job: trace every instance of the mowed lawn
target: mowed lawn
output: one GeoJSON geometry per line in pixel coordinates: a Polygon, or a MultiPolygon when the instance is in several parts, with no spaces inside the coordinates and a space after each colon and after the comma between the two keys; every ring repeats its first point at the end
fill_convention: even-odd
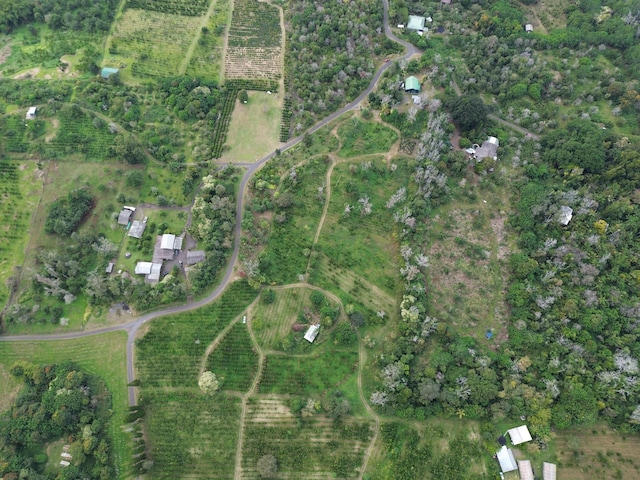
{"type": "Polygon", "coordinates": [[[279,138],[282,105],[283,95],[279,92],[268,93],[259,91],[248,91],[249,101],[244,105],[237,100],[231,119],[226,144],[229,148],[222,154],[221,162],[254,162],[272,152],[281,145],[279,138]]]}
{"type": "Polygon", "coordinates": [[[118,478],[127,478],[130,469],[132,445],[130,436],[122,429],[128,410],[126,367],[126,332],[115,332],[70,340],[0,342],[0,407],[4,410],[10,406],[9,398],[17,393],[19,386],[7,373],[15,361],[23,361],[35,364],[51,364],[71,360],[88,373],[99,376],[105,383],[111,393],[113,414],[111,418],[109,427],[118,478]]]}

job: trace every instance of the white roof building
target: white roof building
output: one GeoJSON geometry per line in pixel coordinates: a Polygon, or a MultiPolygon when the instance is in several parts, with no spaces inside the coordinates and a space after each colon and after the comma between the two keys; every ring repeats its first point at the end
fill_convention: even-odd
{"type": "Polygon", "coordinates": [[[558,216],[558,221],[561,225],[566,226],[568,225],[572,218],[573,214],[573,210],[571,207],[565,206],[561,206],[560,209],[558,216]]]}
{"type": "Polygon", "coordinates": [[[523,443],[531,441],[532,437],[526,425],[524,425],[519,427],[508,430],[507,434],[508,433],[511,439],[511,441],[514,446],[523,443]]]}
{"type": "Polygon", "coordinates": [[[181,237],[177,237],[173,234],[163,234],[162,236],[160,248],[164,250],[181,250],[182,246],[183,238],[181,237]]]}
{"type": "Polygon", "coordinates": [[[417,31],[421,31],[424,29],[425,21],[426,21],[425,17],[420,16],[410,15],[409,20],[406,26],[407,29],[417,31]]]}
{"type": "Polygon", "coordinates": [[[151,262],[138,262],[135,267],[134,272],[135,274],[146,275],[150,274],[152,270],[153,263],[151,262]]]}
{"type": "Polygon", "coordinates": [[[313,343],[319,332],[320,326],[318,325],[311,325],[307,331],[304,336],[304,339],[311,343],[313,343]]]}
{"type": "Polygon", "coordinates": [[[556,480],[556,465],[552,463],[544,462],[543,463],[543,480],[556,480]]]}
{"type": "Polygon", "coordinates": [[[535,31],[532,24],[526,24],[525,26],[525,30],[527,33],[535,31]]]}
{"type": "Polygon", "coordinates": [[[145,281],[148,283],[155,283],[159,281],[162,267],[162,263],[152,263],[151,270],[149,274],[145,276],[145,281]]]}
{"type": "Polygon", "coordinates": [[[26,115],[26,119],[28,120],[32,120],[36,118],[37,107],[33,106],[29,108],[26,115]]]}
{"type": "Polygon", "coordinates": [[[518,461],[518,465],[520,480],[534,480],[533,470],[531,464],[530,460],[522,460],[518,461]]]}
{"type": "Polygon", "coordinates": [[[64,467],[68,467],[70,464],[71,463],[65,460],[61,460],[60,462],[60,466],[64,467]]]}
{"type": "Polygon", "coordinates": [[[503,447],[495,454],[499,462],[501,470],[504,473],[512,471],[519,469],[518,468],[516,461],[511,450],[505,446],[501,446],[503,447]]]}

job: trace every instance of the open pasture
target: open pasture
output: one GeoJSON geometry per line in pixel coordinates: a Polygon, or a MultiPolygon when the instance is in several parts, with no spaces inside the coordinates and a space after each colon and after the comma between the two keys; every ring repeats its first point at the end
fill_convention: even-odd
{"type": "Polygon", "coordinates": [[[276,79],[282,76],[282,30],[280,18],[280,9],[268,3],[255,0],[236,0],[228,34],[227,49],[225,59],[225,79],[246,79],[263,78],[276,79]]]}
{"type": "Polygon", "coordinates": [[[556,451],[558,458],[558,477],[567,480],[581,480],[587,478],[595,480],[631,479],[640,477],[640,438],[636,435],[629,434],[625,435],[614,431],[606,425],[599,424],[591,427],[564,431],[559,434],[556,441],[556,451]]]}
{"type": "MultiPolygon", "coordinates": [[[[71,360],[89,373],[99,376],[105,383],[111,394],[113,414],[110,421],[109,430],[114,452],[116,470],[119,478],[128,478],[129,469],[131,464],[131,440],[129,434],[122,429],[128,409],[125,355],[126,335],[123,331],[70,340],[62,340],[38,342],[26,341],[0,343],[0,374],[4,375],[15,361],[24,361],[36,364],[48,364],[71,360]]],[[[0,389],[0,393],[5,394],[8,389],[3,385],[0,389]]],[[[13,384],[9,383],[9,392],[13,384]]]]}
{"type": "Polygon", "coordinates": [[[373,433],[371,422],[349,418],[337,422],[324,415],[316,414],[301,421],[293,415],[287,406],[278,398],[253,398],[248,405],[246,419],[241,478],[249,480],[261,478],[256,466],[259,459],[265,455],[274,455],[278,462],[278,478],[289,479],[310,479],[353,478],[358,476],[358,469],[362,464],[364,452],[373,433]]]}
{"type": "Polygon", "coordinates": [[[145,429],[149,439],[149,456],[154,462],[148,478],[161,479],[187,478],[194,479],[229,479],[233,477],[240,416],[240,399],[220,393],[213,396],[204,395],[197,387],[177,391],[147,390],[143,394],[146,402],[145,429]]]}
{"type": "Polygon", "coordinates": [[[193,311],[161,318],[154,321],[145,336],[137,341],[137,370],[144,395],[146,387],[197,387],[200,366],[207,347],[225,327],[251,303],[258,293],[244,282],[236,282],[229,286],[223,295],[215,303],[193,311]]]}
{"type": "Polygon", "coordinates": [[[201,19],[197,17],[188,16],[137,9],[126,9],[116,23],[103,64],[117,66],[123,63],[135,77],[160,77],[178,74],[181,64],[187,53],[193,37],[199,32],[201,19]]]}
{"type": "Polygon", "coordinates": [[[215,0],[215,5],[205,28],[201,32],[196,46],[187,66],[186,75],[214,79],[220,82],[221,71],[223,66],[224,44],[225,33],[231,14],[229,0],[215,0]]]}
{"type": "Polygon", "coordinates": [[[386,153],[398,139],[398,134],[392,129],[380,123],[363,121],[358,117],[353,117],[348,121],[344,122],[338,129],[338,134],[342,141],[342,147],[338,153],[342,157],[347,158],[374,153],[386,153]]]}
{"type": "Polygon", "coordinates": [[[40,199],[42,185],[43,173],[34,162],[15,163],[3,162],[0,165],[0,216],[1,220],[0,235],[0,278],[5,279],[0,286],[0,305],[4,306],[9,298],[9,285],[14,282],[10,279],[16,274],[15,268],[24,264],[25,252],[32,215],[40,199]]]}
{"type": "Polygon", "coordinates": [[[246,325],[241,322],[237,322],[226,334],[207,359],[205,370],[211,371],[217,375],[223,377],[222,389],[227,390],[245,392],[249,389],[258,369],[258,354],[253,345],[246,325]]]}

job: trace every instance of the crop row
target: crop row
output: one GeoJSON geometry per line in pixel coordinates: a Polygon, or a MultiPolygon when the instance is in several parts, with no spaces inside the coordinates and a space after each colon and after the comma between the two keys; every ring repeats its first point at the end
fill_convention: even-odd
{"type": "Polygon", "coordinates": [[[277,91],[278,87],[278,80],[262,78],[254,78],[252,79],[231,79],[225,81],[225,85],[236,90],[242,90],[265,91],[263,92],[272,91],[277,91]]]}
{"type": "Polygon", "coordinates": [[[232,20],[228,35],[228,47],[281,47],[282,35],[280,20],[279,10],[268,3],[255,0],[235,0],[232,20]]]}
{"type": "Polygon", "coordinates": [[[257,371],[258,361],[258,355],[255,350],[247,330],[247,325],[240,323],[236,323],[208,358],[206,363],[207,369],[224,378],[222,389],[226,390],[243,391],[248,390],[257,371]]]}
{"type": "Polygon", "coordinates": [[[209,0],[127,0],[126,4],[126,8],[131,9],[141,9],[163,13],[174,14],[189,16],[199,16],[204,14],[208,10],[209,0]]]}
{"type": "MultiPolygon", "coordinates": [[[[284,142],[288,141],[290,137],[291,117],[291,110],[292,104],[290,96],[291,95],[285,94],[281,116],[280,133],[280,141],[284,142]]],[[[290,91],[291,85],[291,80],[289,70],[285,64],[284,84],[284,88],[285,92],[290,91]]]]}
{"type": "Polygon", "coordinates": [[[228,89],[226,96],[223,103],[221,111],[219,112],[211,147],[213,157],[218,158],[222,155],[223,147],[226,140],[229,125],[236,100],[237,91],[233,89],[228,89]]]}

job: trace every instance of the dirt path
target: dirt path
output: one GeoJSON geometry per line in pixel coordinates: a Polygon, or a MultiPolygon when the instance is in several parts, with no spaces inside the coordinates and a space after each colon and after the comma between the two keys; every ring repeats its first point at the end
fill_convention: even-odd
{"type": "Polygon", "coordinates": [[[200,367],[199,372],[198,379],[202,375],[205,370],[208,357],[219,344],[229,331],[240,319],[244,314],[243,313],[230,322],[219,334],[208,346],[203,356],[200,367]]]}
{"type": "MultiPolygon", "coordinates": [[[[239,425],[239,433],[236,453],[234,475],[234,480],[240,480],[242,475],[242,453],[244,437],[244,428],[247,409],[247,400],[253,395],[257,388],[262,375],[265,357],[264,353],[256,339],[252,327],[252,319],[249,315],[247,323],[247,328],[252,342],[258,354],[258,368],[256,374],[249,390],[243,395],[242,400],[241,415],[239,425]]],[[[247,310],[251,310],[258,300],[259,296],[248,308],[247,310]]]]}
{"type": "Polygon", "coordinates": [[[179,70],[179,75],[184,75],[195,50],[197,46],[202,33],[202,29],[206,27],[212,14],[217,4],[217,0],[211,0],[209,4],[208,10],[202,18],[198,31],[195,34],[180,65],[179,70]]]}
{"type": "Polygon", "coordinates": [[[363,480],[364,475],[378,436],[380,428],[380,418],[368,403],[364,395],[362,387],[362,374],[367,355],[358,332],[359,357],[357,383],[359,396],[368,413],[371,415],[375,422],[375,427],[374,434],[364,456],[363,462],[358,479],[363,480]]]}

